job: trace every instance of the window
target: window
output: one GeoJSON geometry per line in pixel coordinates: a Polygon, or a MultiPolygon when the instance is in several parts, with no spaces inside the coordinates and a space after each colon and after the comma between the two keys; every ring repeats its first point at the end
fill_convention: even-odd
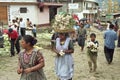
{"type": "Polygon", "coordinates": [[[20,13],[27,13],[27,8],[26,7],[22,7],[21,9],[20,7],[20,13]]]}
{"type": "Polygon", "coordinates": [[[44,11],[44,7],[40,7],[40,12],[43,12],[44,11]]]}

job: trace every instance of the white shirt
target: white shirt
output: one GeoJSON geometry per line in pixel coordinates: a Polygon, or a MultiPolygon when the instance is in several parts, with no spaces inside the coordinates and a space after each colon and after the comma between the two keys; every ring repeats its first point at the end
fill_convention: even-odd
{"type": "Polygon", "coordinates": [[[17,23],[13,23],[10,27],[11,28],[16,31],[17,31],[18,25],[17,23]],[[16,27],[15,28],[15,26],[16,26],[16,27]]]}
{"type": "Polygon", "coordinates": [[[16,31],[17,31],[17,26],[16,28],[13,24],[10,28],[11,28],[16,31]]]}
{"type": "Polygon", "coordinates": [[[25,22],[23,20],[21,23],[20,21],[20,26],[18,27],[23,28],[27,28],[25,26],[25,22]]]}

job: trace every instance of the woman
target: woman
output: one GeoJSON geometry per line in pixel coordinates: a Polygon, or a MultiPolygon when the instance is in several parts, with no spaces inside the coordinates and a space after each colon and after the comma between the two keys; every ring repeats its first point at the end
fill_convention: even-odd
{"type": "Polygon", "coordinates": [[[118,30],[118,45],[116,46],[120,47],[120,30],[118,30]]]}
{"type": "Polygon", "coordinates": [[[72,41],[68,36],[68,33],[59,33],[59,36],[56,40],[56,48],[53,50],[55,51],[57,55],[55,61],[55,70],[57,75],[59,79],[60,80],[72,80],[73,74],[73,61],[72,54],[74,51],[74,49],[72,41]],[[64,54],[61,54],[62,53],[64,54]]]}
{"type": "Polygon", "coordinates": [[[83,51],[85,43],[85,41],[87,37],[87,33],[86,28],[85,30],[83,23],[82,25],[81,23],[80,28],[78,32],[78,44],[81,48],[81,51],[83,51]]]}
{"type": "Polygon", "coordinates": [[[24,50],[19,53],[19,63],[17,71],[18,74],[21,74],[21,76],[20,80],[46,80],[46,77],[45,76],[42,68],[44,67],[44,59],[41,52],[39,52],[41,51],[33,47],[37,42],[37,40],[31,36],[30,35],[27,35],[23,36],[23,37],[21,41],[21,45],[24,50]]]}

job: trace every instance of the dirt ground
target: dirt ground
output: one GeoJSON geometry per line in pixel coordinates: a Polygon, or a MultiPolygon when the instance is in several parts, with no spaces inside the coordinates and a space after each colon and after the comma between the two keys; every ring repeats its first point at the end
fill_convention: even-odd
{"type": "MultiPolygon", "coordinates": [[[[103,49],[104,45],[103,47],[104,42],[103,37],[103,32],[99,32],[99,31],[95,29],[91,31],[94,32],[97,34],[97,40],[98,40],[100,45],[99,48],[98,58],[97,62],[98,66],[97,71],[96,73],[89,73],[89,68],[87,62],[86,48],[83,53],[82,51],[81,53],[80,48],[76,43],[75,47],[75,51],[73,55],[74,61],[74,75],[73,80],[120,80],[120,48],[116,48],[115,51],[113,63],[110,65],[107,64],[104,54],[103,49]]],[[[19,80],[20,76],[21,75],[18,75],[16,71],[17,69],[17,60],[18,62],[17,57],[18,57],[17,55],[14,57],[4,56],[0,57],[0,80],[19,80]]],[[[56,73],[55,75],[54,69],[54,65],[55,53],[54,53],[50,50],[46,49],[42,49],[41,52],[43,53],[45,60],[45,64],[46,64],[44,68],[44,71],[48,80],[57,80],[56,73]]],[[[88,38],[87,40],[89,40],[88,38]]]]}

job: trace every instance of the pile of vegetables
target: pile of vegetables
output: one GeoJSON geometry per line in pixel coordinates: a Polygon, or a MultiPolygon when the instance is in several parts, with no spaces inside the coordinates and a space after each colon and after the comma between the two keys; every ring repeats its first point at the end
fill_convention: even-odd
{"type": "Polygon", "coordinates": [[[4,40],[4,46],[3,44],[4,48],[0,48],[0,55],[5,55],[10,53],[10,44],[9,39],[7,34],[3,34],[4,40]]]}
{"type": "Polygon", "coordinates": [[[39,33],[38,35],[37,33],[37,37],[38,43],[36,45],[40,47],[44,48],[50,45],[51,43],[51,38],[52,34],[48,33],[39,33]]]}

